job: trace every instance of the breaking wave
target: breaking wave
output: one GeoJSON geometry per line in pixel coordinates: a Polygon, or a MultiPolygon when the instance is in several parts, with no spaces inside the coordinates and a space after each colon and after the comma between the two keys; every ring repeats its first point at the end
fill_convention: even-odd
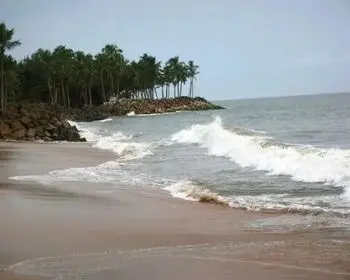
{"type": "Polygon", "coordinates": [[[76,126],[82,138],[83,136],[87,141],[92,144],[93,147],[104,150],[108,150],[112,151],[118,155],[120,160],[130,160],[142,158],[148,155],[152,155],[151,149],[151,144],[143,142],[136,142],[130,141],[138,135],[126,135],[121,132],[117,132],[112,134],[108,136],[104,136],[99,133],[95,131],[90,127],[88,128],[82,124],[70,121],[70,124],[76,126]]]}
{"type": "Polygon", "coordinates": [[[162,189],[170,192],[173,197],[179,198],[191,201],[195,201],[222,205],[229,206],[229,202],[228,199],[215,193],[204,187],[194,183],[189,180],[185,180],[183,181],[179,181],[168,186],[162,189]]]}
{"type": "Polygon", "coordinates": [[[112,118],[108,118],[106,119],[100,120],[100,122],[103,122],[101,123],[106,122],[112,121],[112,118]]]}
{"type": "Polygon", "coordinates": [[[172,141],[188,144],[196,144],[200,147],[206,149],[209,155],[226,157],[240,166],[244,168],[251,168],[257,170],[268,172],[268,175],[283,175],[290,176],[292,180],[297,181],[315,183],[322,183],[345,188],[343,196],[349,198],[350,192],[350,150],[334,149],[323,149],[310,146],[299,146],[273,142],[268,138],[263,135],[241,135],[232,131],[225,129],[219,116],[211,123],[203,125],[196,124],[171,136],[172,141]]]}
{"type": "Polygon", "coordinates": [[[342,201],[332,196],[323,196],[318,199],[313,197],[291,197],[287,194],[270,194],[255,196],[251,195],[227,196],[223,196],[216,192],[211,190],[202,184],[196,183],[190,180],[184,180],[171,184],[163,189],[169,192],[174,197],[186,200],[199,202],[216,204],[241,209],[252,211],[257,211],[283,213],[296,213],[304,215],[311,215],[328,214],[340,217],[350,217],[350,209],[342,207],[342,201]],[[325,204],[332,205],[332,207],[327,207],[325,204]],[[321,204],[325,206],[320,206],[321,204]]]}

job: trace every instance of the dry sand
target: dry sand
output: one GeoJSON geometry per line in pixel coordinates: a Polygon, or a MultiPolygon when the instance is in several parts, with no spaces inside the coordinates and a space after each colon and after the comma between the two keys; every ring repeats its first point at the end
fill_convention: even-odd
{"type": "Polygon", "coordinates": [[[248,229],[248,222],[267,217],[271,215],[240,211],[221,206],[189,202],[168,197],[167,193],[146,189],[136,189],[129,186],[118,186],[112,194],[94,191],[98,188],[103,188],[103,184],[63,183],[53,186],[45,186],[38,183],[7,180],[10,176],[41,174],[54,170],[72,167],[93,166],[116,158],[113,154],[90,148],[87,144],[0,143],[0,272],[0,280],[51,279],[168,279],[309,279],[350,279],[350,241],[346,231],[339,229],[326,230],[312,229],[280,233],[248,229]]]}

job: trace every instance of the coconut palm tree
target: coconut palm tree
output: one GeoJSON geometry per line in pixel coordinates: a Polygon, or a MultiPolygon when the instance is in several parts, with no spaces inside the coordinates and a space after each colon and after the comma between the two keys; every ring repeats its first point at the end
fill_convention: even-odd
{"type": "Polygon", "coordinates": [[[189,97],[193,97],[194,95],[194,80],[196,80],[196,77],[199,73],[199,66],[194,64],[195,63],[191,60],[190,60],[187,65],[187,69],[189,80],[190,78],[189,96],[189,97]]]}
{"type": "Polygon", "coordinates": [[[17,62],[10,56],[5,56],[4,65],[3,84],[4,82],[4,107],[6,108],[8,100],[14,101],[15,97],[20,85],[20,81],[16,70],[17,64],[17,62]]]}
{"type": "Polygon", "coordinates": [[[49,99],[52,104],[57,104],[58,100],[58,94],[56,86],[57,74],[55,62],[53,59],[53,55],[51,51],[42,49],[41,48],[36,51],[27,62],[27,64],[32,64],[31,69],[35,69],[34,71],[40,76],[41,76],[45,79],[49,94],[49,99]]]}
{"type": "Polygon", "coordinates": [[[198,67],[192,60],[187,63],[182,62],[178,56],[172,57],[163,64],[154,56],[145,53],[135,61],[129,61],[125,58],[122,50],[117,45],[108,44],[98,53],[93,55],[79,51],[75,51],[65,46],[59,46],[52,50],[39,49],[33,54],[10,67],[5,63],[6,57],[5,52],[19,45],[20,41],[13,41],[14,30],[7,29],[4,23],[0,25],[1,93],[1,108],[5,108],[7,97],[13,96],[13,93],[22,93],[16,95],[19,100],[27,99],[32,101],[49,102],[62,105],[66,108],[103,103],[109,100],[112,96],[116,97],[146,99],[180,97],[183,93],[183,87],[189,83],[189,96],[194,97],[194,83],[199,72],[198,67]],[[18,81],[22,81],[18,90],[18,81]]]}
{"type": "Polygon", "coordinates": [[[19,40],[12,40],[12,38],[14,34],[14,29],[8,29],[3,21],[1,24],[0,22],[0,56],[1,86],[1,112],[5,111],[6,107],[5,108],[7,100],[5,100],[5,85],[4,76],[5,72],[4,65],[5,55],[6,51],[12,50],[14,48],[22,44],[20,42],[19,40]]]}
{"type": "Polygon", "coordinates": [[[115,95],[118,99],[119,97],[120,85],[120,78],[122,75],[122,71],[124,68],[124,62],[125,60],[123,55],[123,51],[116,45],[107,44],[102,50],[102,55],[104,56],[105,60],[104,59],[104,64],[107,69],[107,73],[109,81],[109,95],[111,96],[115,95]],[[116,83],[116,88],[115,85],[115,81],[116,83]]]}
{"type": "Polygon", "coordinates": [[[53,54],[53,60],[55,61],[59,83],[58,87],[60,91],[61,95],[60,94],[62,105],[66,108],[70,108],[70,96],[69,85],[73,76],[74,66],[73,64],[74,54],[73,50],[65,47],[62,44],[54,49],[53,54]]]}

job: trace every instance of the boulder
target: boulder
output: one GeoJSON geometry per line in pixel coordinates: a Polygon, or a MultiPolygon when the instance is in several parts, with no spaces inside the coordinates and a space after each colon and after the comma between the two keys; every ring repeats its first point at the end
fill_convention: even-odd
{"type": "Polygon", "coordinates": [[[6,137],[8,138],[18,140],[23,140],[26,134],[26,129],[19,129],[21,130],[13,131],[6,137]]]}
{"type": "Polygon", "coordinates": [[[34,139],[36,134],[36,129],[34,128],[29,128],[27,131],[27,132],[26,136],[30,139],[34,139]]]}
{"type": "Polygon", "coordinates": [[[51,132],[52,131],[56,130],[57,128],[52,124],[51,123],[47,123],[44,127],[44,129],[51,132]]]}
{"type": "Polygon", "coordinates": [[[25,127],[29,128],[31,121],[31,119],[26,115],[24,116],[20,119],[20,121],[25,127]]]}
{"type": "Polygon", "coordinates": [[[66,121],[67,115],[60,107],[47,104],[27,104],[23,105],[19,104],[9,104],[6,114],[0,115],[0,139],[25,140],[34,140],[55,141],[59,140],[72,141],[87,141],[81,138],[77,129],[73,127],[66,121]]]}
{"type": "Polygon", "coordinates": [[[11,132],[10,127],[8,124],[0,120],[0,138],[3,137],[11,132]]]}
{"type": "Polygon", "coordinates": [[[10,123],[10,127],[12,131],[20,130],[25,129],[25,128],[20,121],[16,120],[15,120],[11,122],[10,123]]]}

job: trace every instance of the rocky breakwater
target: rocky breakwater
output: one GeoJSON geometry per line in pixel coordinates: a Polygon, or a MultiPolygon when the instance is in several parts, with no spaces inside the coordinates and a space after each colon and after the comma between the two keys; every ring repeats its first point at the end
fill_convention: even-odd
{"type": "Polygon", "coordinates": [[[0,117],[0,140],[15,140],[32,141],[36,140],[51,141],[63,141],[82,142],[86,141],[85,139],[80,137],[78,129],[74,126],[72,126],[66,121],[67,117],[60,107],[46,104],[29,104],[25,105],[17,104],[11,104],[6,112],[2,113],[0,117]]]}
{"type": "Polygon", "coordinates": [[[124,116],[133,111],[136,114],[160,114],[169,112],[184,111],[213,110],[220,109],[224,109],[223,107],[215,105],[200,97],[193,98],[185,97],[178,97],[180,98],[168,99],[158,99],[154,100],[150,99],[125,99],[115,100],[111,102],[108,102],[100,106],[87,106],[80,109],[71,109],[70,113],[70,117],[72,120],[85,122],[101,120],[113,116],[124,116]]]}
{"type": "Polygon", "coordinates": [[[194,98],[184,97],[180,97],[172,99],[164,99],[152,100],[148,99],[140,100],[131,100],[125,99],[115,103],[111,105],[110,111],[112,115],[116,115],[121,113],[123,116],[129,112],[135,112],[135,114],[151,114],[172,112],[181,111],[190,111],[209,110],[224,109],[223,107],[213,104],[209,102],[203,98],[199,97],[194,98]]]}

